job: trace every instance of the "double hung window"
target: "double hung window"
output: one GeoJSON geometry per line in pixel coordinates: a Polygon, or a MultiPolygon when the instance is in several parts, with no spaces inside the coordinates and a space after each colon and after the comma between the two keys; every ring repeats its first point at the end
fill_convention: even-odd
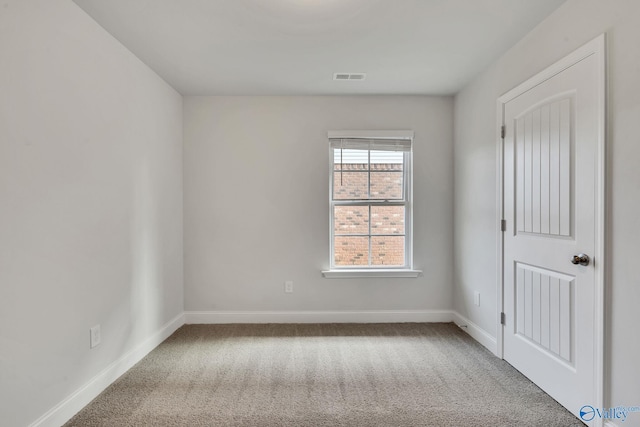
{"type": "Polygon", "coordinates": [[[385,133],[355,132],[350,135],[346,132],[329,134],[331,167],[330,196],[331,237],[331,269],[411,269],[411,156],[412,132],[392,131],[385,133]]]}

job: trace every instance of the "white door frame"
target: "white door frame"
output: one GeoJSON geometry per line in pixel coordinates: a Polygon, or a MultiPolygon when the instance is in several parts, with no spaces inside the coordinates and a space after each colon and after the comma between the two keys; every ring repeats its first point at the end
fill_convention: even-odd
{"type": "MultiPolygon", "coordinates": [[[[497,218],[496,222],[497,248],[497,304],[496,323],[497,337],[496,356],[503,358],[504,327],[501,323],[501,314],[504,310],[503,294],[504,290],[504,245],[501,221],[504,217],[504,140],[502,136],[502,127],[504,123],[504,106],[511,100],[554,76],[592,54],[596,57],[599,70],[598,103],[598,128],[596,162],[596,193],[595,198],[597,206],[595,210],[596,237],[594,258],[595,278],[595,328],[594,332],[595,352],[594,356],[596,385],[596,402],[591,403],[595,407],[604,407],[604,346],[605,270],[605,251],[606,207],[605,188],[606,166],[605,151],[606,123],[606,82],[605,33],[597,37],[560,60],[498,98],[497,103],[497,218]]],[[[596,425],[603,425],[603,419],[595,419],[596,425]]]]}

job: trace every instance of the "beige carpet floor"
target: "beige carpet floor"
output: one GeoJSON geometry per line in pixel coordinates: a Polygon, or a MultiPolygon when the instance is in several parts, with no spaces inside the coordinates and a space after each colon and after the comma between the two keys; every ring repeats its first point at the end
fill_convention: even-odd
{"type": "Polygon", "coordinates": [[[498,359],[453,324],[404,323],[400,324],[333,324],[185,325],[113,384],[65,425],[68,426],[352,426],[372,427],[377,426],[584,426],[581,422],[504,361],[498,359]]]}

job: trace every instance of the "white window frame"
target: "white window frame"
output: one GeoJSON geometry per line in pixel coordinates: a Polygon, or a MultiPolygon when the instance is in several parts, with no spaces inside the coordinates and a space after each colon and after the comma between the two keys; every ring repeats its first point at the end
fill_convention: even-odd
{"type": "MultiPolygon", "coordinates": [[[[413,269],[413,255],[412,190],[413,186],[412,165],[413,157],[412,148],[405,152],[403,166],[403,180],[404,192],[403,199],[377,200],[333,200],[334,170],[334,148],[329,144],[330,159],[329,164],[329,205],[330,213],[329,236],[330,240],[329,244],[330,250],[329,269],[322,271],[323,277],[330,278],[379,277],[395,277],[399,278],[418,277],[422,271],[413,269]],[[405,242],[405,263],[401,266],[378,266],[374,265],[362,266],[336,266],[334,254],[334,207],[339,205],[354,206],[405,206],[405,214],[404,234],[405,242]]],[[[329,140],[360,140],[364,143],[378,141],[383,144],[385,139],[391,143],[395,141],[401,142],[406,145],[407,141],[412,147],[414,135],[412,131],[329,131],[328,136],[329,140]]],[[[368,256],[371,257],[371,249],[368,256]]],[[[371,233],[369,228],[368,237],[371,233]]]]}

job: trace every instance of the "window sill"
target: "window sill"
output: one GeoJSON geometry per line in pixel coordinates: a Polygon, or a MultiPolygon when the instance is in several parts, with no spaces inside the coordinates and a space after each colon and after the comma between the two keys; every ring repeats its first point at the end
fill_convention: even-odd
{"type": "Polygon", "coordinates": [[[322,277],[329,279],[360,278],[415,278],[422,274],[422,270],[404,269],[358,269],[348,270],[328,270],[322,271],[322,277]]]}

